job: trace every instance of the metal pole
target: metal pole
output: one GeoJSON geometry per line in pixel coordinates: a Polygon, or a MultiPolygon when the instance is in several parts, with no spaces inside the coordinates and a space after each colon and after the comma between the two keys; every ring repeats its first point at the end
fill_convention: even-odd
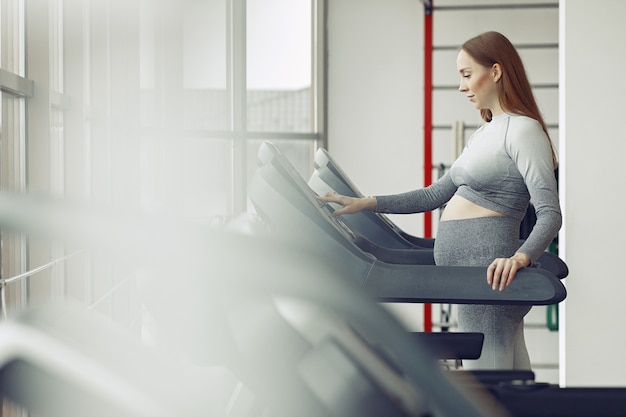
{"type": "MultiPolygon", "coordinates": [[[[432,182],[432,132],[433,128],[432,123],[432,66],[433,44],[433,4],[434,0],[424,0],[424,7],[425,14],[424,27],[424,186],[429,186],[432,182]]],[[[431,304],[424,304],[424,332],[432,332],[432,308],[431,304]]],[[[427,211],[424,215],[424,237],[428,238],[432,237],[432,213],[427,211]]]]}

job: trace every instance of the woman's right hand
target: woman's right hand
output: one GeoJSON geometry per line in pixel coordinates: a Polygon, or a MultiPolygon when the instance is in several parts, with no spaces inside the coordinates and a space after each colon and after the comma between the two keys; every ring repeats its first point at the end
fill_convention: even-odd
{"type": "Polygon", "coordinates": [[[325,202],[339,204],[341,208],[333,212],[333,216],[339,216],[345,214],[351,214],[359,212],[363,210],[376,210],[376,197],[368,197],[358,198],[346,196],[335,193],[328,193],[324,196],[319,196],[318,199],[325,202]]]}

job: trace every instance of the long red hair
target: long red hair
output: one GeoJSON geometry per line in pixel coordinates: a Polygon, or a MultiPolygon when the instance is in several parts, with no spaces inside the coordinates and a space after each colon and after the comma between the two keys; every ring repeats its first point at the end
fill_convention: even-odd
{"type": "MultiPolygon", "coordinates": [[[[537,105],[522,61],[515,47],[505,36],[498,32],[490,31],[481,34],[467,41],[462,45],[462,49],[466,52],[478,63],[488,68],[497,63],[502,67],[502,75],[498,84],[499,99],[501,107],[507,112],[522,115],[535,119],[540,123],[550,142],[554,166],[557,167],[557,158],[545,123],[537,105]]],[[[492,121],[492,112],[488,109],[481,109],[480,113],[484,121],[488,122],[492,121]]]]}

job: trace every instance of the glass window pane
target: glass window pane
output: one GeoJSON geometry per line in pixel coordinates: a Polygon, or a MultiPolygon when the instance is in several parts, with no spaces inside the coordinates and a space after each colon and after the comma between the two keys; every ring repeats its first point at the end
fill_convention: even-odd
{"type": "Polygon", "coordinates": [[[3,0],[1,4],[0,23],[0,28],[2,33],[0,37],[0,59],[2,68],[10,72],[23,76],[25,75],[25,46],[24,35],[25,31],[24,16],[24,4],[23,0],[3,0]]]}
{"type": "Polygon", "coordinates": [[[228,105],[228,95],[226,89],[206,89],[185,89],[184,94],[184,125],[186,129],[205,130],[213,130],[224,131],[229,129],[230,119],[228,105]]]}
{"type": "Polygon", "coordinates": [[[183,10],[183,76],[185,89],[214,89],[225,90],[227,81],[226,72],[226,7],[225,0],[185,0],[183,10]]]}
{"type": "Polygon", "coordinates": [[[155,70],[156,60],[155,56],[156,52],[155,34],[156,26],[156,16],[155,5],[150,0],[140,0],[140,87],[143,89],[154,89],[156,82],[156,75],[155,70]]]}
{"type": "Polygon", "coordinates": [[[232,214],[231,202],[232,198],[232,141],[224,139],[216,139],[200,137],[183,139],[174,141],[169,138],[146,137],[142,142],[141,177],[142,207],[149,211],[179,212],[188,218],[204,222],[209,222],[216,218],[225,219],[232,214]]]}
{"type": "Polygon", "coordinates": [[[311,58],[312,50],[311,37],[312,29],[311,0],[247,0],[247,45],[248,131],[305,132],[312,132],[311,109],[311,58]]]}
{"type": "MultiPolygon", "coordinates": [[[[26,185],[26,100],[9,93],[0,92],[0,188],[5,191],[24,192],[26,185]]],[[[22,76],[25,76],[25,20],[23,0],[2,0],[0,7],[0,65],[5,71],[22,76]]],[[[0,233],[0,271],[3,278],[11,278],[27,270],[27,239],[25,233],[2,229],[0,233]]],[[[8,315],[19,312],[25,307],[29,292],[26,279],[6,285],[3,303],[8,315]]],[[[18,408],[6,406],[4,411],[18,416],[18,408]]]]}
{"type": "Polygon", "coordinates": [[[227,85],[227,51],[226,4],[225,0],[186,0],[183,9],[183,75],[185,127],[192,129],[202,129],[225,130],[229,125],[227,85]]]}
{"type": "Polygon", "coordinates": [[[187,0],[169,5],[169,8],[159,8],[158,3],[148,0],[141,0],[141,49],[140,58],[142,101],[142,122],[144,126],[155,126],[161,124],[159,108],[163,107],[162,100],[175,100],[175,107],[181,110],[184,129],[227,130],[230,124],[227,85],[227,17],[225,0],[187,0]],[[159,78],[159,73],[163,73],[163,59],[174,60],[179,64],[168,65],[165,74],[167,81],[159,78]],[[180,35],[173,40],[168,30],[180,35]],[[169,10],[175,10],[174,16],[168,16],[169,10]]]}
{"type": "Polygon", "coordinates": [[[183,176],[181,185],[184,190],[185,199],[184,204],[185,214],[190,218],[199,220],[204,222],[211,221],[215,218],[228,218],[232,213],[231,205],[232,195],[232,141],[227,140],[200,138],[188,138],[184,143],[184,159],[183,176]]]}

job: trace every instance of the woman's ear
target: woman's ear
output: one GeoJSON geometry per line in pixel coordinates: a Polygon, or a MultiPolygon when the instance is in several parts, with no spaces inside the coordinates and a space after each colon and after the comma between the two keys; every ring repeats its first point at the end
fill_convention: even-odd
{"type": "Polygon", "coordinates": [[[492,67],[492,73],[494,82],[498,82],[501,79],[502,75],[502,68],[500,64],[499,63],[495,63],[492,67]]]}

